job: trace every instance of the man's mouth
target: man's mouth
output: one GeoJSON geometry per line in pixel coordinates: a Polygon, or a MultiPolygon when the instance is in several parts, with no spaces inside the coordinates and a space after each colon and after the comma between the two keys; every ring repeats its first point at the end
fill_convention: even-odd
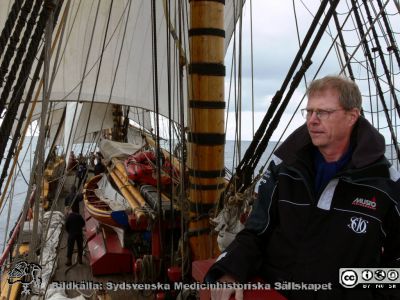
{"type": "Polygon", "coordinates": [[[322,131],[310,131],[310,134],[315,135],[319,135],[325,133],[322,131]]]}

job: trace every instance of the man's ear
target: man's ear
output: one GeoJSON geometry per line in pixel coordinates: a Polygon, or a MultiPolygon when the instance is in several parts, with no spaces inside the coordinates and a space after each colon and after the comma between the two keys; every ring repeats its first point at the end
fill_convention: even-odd
{"type": "Polygon", "coordinates": [[[354,108],[348,111],[349,120],[349,124],[350,126],[354,126],[354,125],[357,121],[360,116],[360,110],[356,108],[354,108]]]}

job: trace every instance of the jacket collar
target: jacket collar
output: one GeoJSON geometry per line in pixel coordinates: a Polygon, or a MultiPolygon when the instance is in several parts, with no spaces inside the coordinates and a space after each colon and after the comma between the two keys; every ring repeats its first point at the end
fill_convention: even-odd
{"type": "MultiPolygon", "coordinates": [[[[385,152],[385,142],[384,138],[364,117],[360,117],[353,129],[351,137],[351,144],[354,149],[351,160],[352,165],[356,168],[361,168],[369,165],[375,162],[384,156],[385,152]]],[[[275,155],[279,157],[285,164],[292,165],[300,158],[299,153],[302,153],[308,149],[313,147],[309,133],[305,123],[294,131],[282,144],[275,152],[275,155]]]]}

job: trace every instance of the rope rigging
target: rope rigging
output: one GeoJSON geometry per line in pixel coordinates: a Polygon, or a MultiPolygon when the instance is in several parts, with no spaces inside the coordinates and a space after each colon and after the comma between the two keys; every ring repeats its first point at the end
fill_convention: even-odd
{"type": "MultiPolygon", "coordinates": [[[[168,125],[168,135],[170,140],[169,145],[169,154],[173,153],[172,145],[173,143],[173,135],[171,119],[172,119],[172,102],[171,79],[171,57],[170,40],[169,35],[172,30],[171,28],[172,26],[171,22],[166,22],[166,29],[167,51],[167,85],[168,115],[169,120],[168,125]]],[[[170,228],[173,229],[175,228],[175,213],[173,203],[174,187],[171,183],[169,192],[171,196],[170,204],[169,208],[171,213],[170,220],[170,228]]],[[[170,265],[174,265],[174,243],[171,243],[169,251],[170,259],[170,265]]],[[[166,17],[169,21],[171,18],[170,13],[170,0],[164,2],[164,6],[166,11],[166,17]]],[[[172,229],[170,235],[170,240],[173,241],[174,239],[174,233],[172,229]]],[[[176,31],[173,29],[174,33],[176,31]]]]}
{"type": "Polygon", "coordinates": [[[311,64],[311,58],[322,35],[326,28],[332,14],[339,1],[333,1],[316,35],[308,53],[304,59],[305,63],[301,67],[295,76],[293,76],[301,58],[311,38],[324,11],[327,6],[329,1],[323,1],[320,6],[314,19],[294,60],[282,85],[280,90],[277,91],[267,112],[253,140],[236,170],[236,174],[229,183],[227,190],[234,184],[237,191],[242,192],[249,186],[251,177],[258,162],[268,143],[269,139],[279,122],[280,117],[285,109],[292,94],[299,83],[299,80],[306,70],[311,64]],[[279,104],[289,83],[293,77],[293,81],[283,103],[276,114],[274,120],[272,117],[278,107],[279,104]],[[271,122],[270,127],[267,129],[268,122],[271,122]]]}
{"type": "MultiPolygon", "coordinates": [[[[297,39],[299,48],[301,47],[301,41],[299,27],[297,15],[295,2],[296,1],[292,0],[292,4],[294,16],[295,20],[296,28],[297,39]]],[[[306,87],[307,85],[307,80],[306,76],[304,76],[304,81],[306,87]]],[[[302,64],[303,62],[303,57],[301,60],[302,64]]]]}
{"type": "MultiPolygon", "coordinates": [[[[14,155],[14,150],[17,144],[20,139],[18,133],[20,132],[25,120],[24,118],[20,118],[16,126],[15,130],[16,134],[12,140],[10,146],[2,171],[0,178],[0,191],[4,181],[7,176],[7,172],[12,158],[14,155]]],[[[25,116],[32,99],[33,93],[37,82],[39,78],[40,71],[44,60],[44,53],[43,50],[39,60],[33,77],[23,106],[21,112],[20,116],[25,116]]]]}
{"type": "MultiPolygon", "coordinates": [[[[162,226],[163,217],[162,210],[161,185],[161,163],[160,161],[162,156],[160,148],[160,143],[159,110],[159,98],[158,75],[157,38],[156,8],[156,0],[151,0],[151,18],[152,40],[152,58],[153,80],[152,79],[153,87],[153,95],[154,99],[153,101],[155,116],[155,136],[153,137],[155,141],[156,167],[157,185],[157,197],[158,201],[157,214],[157,222],[156,226],[158,227],[159,235],[159,244],[163,246],[164,236],[162,226]]],[[[164,249],[160,249],[160,259],[164,262],[165,253],[164,249]]]]}
{"type": "Polygon", "coordinates": [[[42,2],[44,0],[37,0],[34,5],[28,1],[23,6],[13,33],[10,39],[10,42],[8,46],[1,65],[0,68],[0,87],[2,87],[5,76],[7,73],[9,64],[11,63],[13,57],[19,41],[19,38],[26,24],[29,24],[26,29],[20,45],[19,46],[16,59],[13,64],[13,69],[8,76],[6,84],[3,93],[5,93],[5,96],[1,95],[0,102],[0,115],[3,112],[6,99],[7,99],[9,91],[11,90],[11,86],[14,81],[16,72],[15,68],[19,69],[18,68],[23,55],[26,49],[26,44],[35,24],[35,21],[42,2]],[[27,23],[27,18],[31,12],[30,20],[27,23]],[[17,65],[14,67],[15,63],[17,65]]]}
{"type": "MultiPolygon", "coordinates": [[[[23,4],[24,0],[15,0],[9,13],[3,29],[0,36],[0,57],[1,59],[4,49],[5,49],[9,39],[10,39],[11,33],[15,25],[15,20],[16,22],[19,13],[23,4]]],[[[1,83],[2,79],[0,82],[0,86],[2,84],[1,83]]],[[[1,68],[0,71],[1,73],[1,68]]]]}
{"type": "MultiPolygon", "coordinates": [[[[377,78],[376,68],[371,55],[368,43],[364,40],[362,41],[365,53],[368,58],[372,72],[374,76],[375,82],[379,95],[380,100],[382,105],[384,109],[386,119],[391,133],[391,137],[395,148],[396,149],[397,157],[400,158],[400,151],[395,133],[391,124],[390,117],[388,113],[388,109],[386,104],[380,83],[379,78],[377,78]]],[[[360,34],[362,36],[364,36],[364,31],[361,23],[361,19],[357,9],[357,5],[356,0],[351,0],[353,7],[354,15],[359,28],[360,34]]]]}
{"type": "Polygon", "coordinates": [[[390,77],[390,73],[385,60],[383,56],[383,52],[374,26],[372,26],[372,17],[366,1],[364,0],[363,1],[365,10],[369,21],[372,27],[372,33],[374,37],[377,51],[378,51],[380,59],[381,59],[381,64],[384,70],[384,75],[385,73],[386,77],[394,102],[396,108],[399,116],[400,116],[400,108],[394,87],[393,83],[390,77]]]}
{"type": "MultiPolygon", "coordinates": [[[[349,62],[350,60],[347,50],[346,45],[341,28],[336,10],[335,10],[333,14],[334,24],[335,22],[336,29],[338,33],[340,44],[342,51],[343,57],[344,55],[345,62],[349,62]]],[[[354,73],[352,69],[351,64],[347,64],[347,70],[349,73],[350,78],[354,81],[355,78],[354,73]]]]}
{"type": "MultiPolygon", "coordinates": [[[[392,30],[387,17],[387,14],[384,10],[382,13],[382,17],[386,30],[387,34],[389,38],[390,44],[387,49],[393,52],[395,56],[399,67],[400,67],[400,56],[398,46],[394,38],[392,30]]],[[[382,2],[381,0],[377,0],[378,5],[379,9],[381,9],[382,11],[383,5],[382,7],[382,2]]]]}
{"type": "MultiPolygon", "coordinates": [[[[21,101],[24,90],[27,83],[27,73],[28,75],[35,60],[35,55],[39,46],[43,33],[47,17],[47,10],[43,8],[33,35],[25,58],[22,65],[17,82],[9,103],[6,114],[0,128],[0,161],[4,156],[4,152],[7,145],[7,139],[10,135],[13,123],[17,114],[19,105],[21,101]]],[[[29,39],[34,28],[34,26],[29,26],[25,32],[24,36],[20,44],[15,60],[0,98],[0,112],[4,107],[5,103],[10,91],[26,49],[29,39]]],[[[41,5],[41,0],[36,1],[29,21],[27,22],[31,25],[34,25],[41,5]]]]}

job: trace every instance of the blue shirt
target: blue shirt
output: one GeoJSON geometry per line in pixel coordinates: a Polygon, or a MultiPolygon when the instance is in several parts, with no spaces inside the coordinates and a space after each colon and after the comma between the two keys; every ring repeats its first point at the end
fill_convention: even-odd
{"type": "Polygon", "coordinates": [[[350,147],[338,161],[332,162],[326,162],[323,156],[318,149],[316,149],[314,158],[315,172],[316,176],[315,181],[315,185],[314,188],[317,195],[328,183],[335,175],[339,171],[347,164],[351,157],[352,151],[350,147]]]}

